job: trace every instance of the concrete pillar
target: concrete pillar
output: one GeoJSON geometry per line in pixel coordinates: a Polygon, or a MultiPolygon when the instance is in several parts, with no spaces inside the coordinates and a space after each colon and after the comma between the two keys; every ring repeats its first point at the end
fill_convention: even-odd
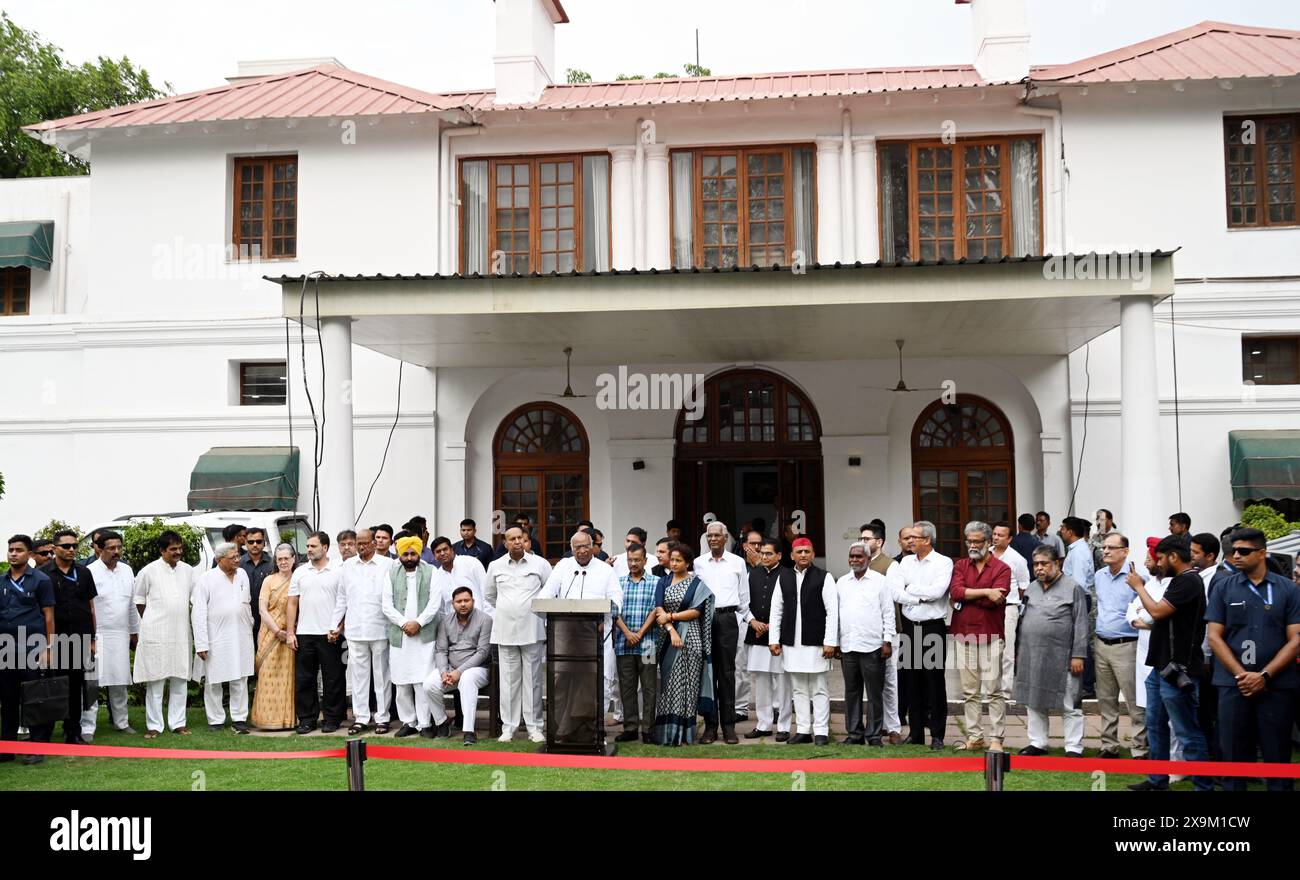
{"type": "Polygon", "coordinates": [[[1156,361],[1155,326],[1152,299],[1144,295],[1121,296],[1121,457],[1120,461],[1121,507],[1115,516],[1128,535],[1164,535],[1167,525],[1162,515],[1161,476],[1158,373],[1156,361]]]}
{"type": "Polygon", "coordinates": [[[841,138],[837,136],[822,136],[815,139],[817,150],[816,177],[817,181],[817,209],[818,221],[816,262],[828,265],[842,259],[841,222],[841,138]]]}
{"type": "Polygon", "coordinates": [[[644,146],[647,168],[646,195],[646,251],[647,267],[662,270],[671,269],[670,216],[669,196],[670,188],[669,150],[667,145],[652,144],[644,146]]]}
{"type": "Polygon", "coordinates": [[[879,228],[879,208],[877,198],[877,177],[876,140],[874,136],[854,136],[852,140],[852,157],[853,161],[855,254],[858,261],[868,263],[877,261],[880,257],[879,228]]]}
{"type": "Polygon", "coordinates": [[[611,222],[612,268],[620,270],[629,270],[635,267],[635,206],[633,173],[636,149],[633,145],[611,147],[611,222]]]}
{"type": "Polygon", "coordinates": [[[318,407],[318,413],[323,409],[325,422],[323,431],[324,453],[319,475],[320,520],[315,526],[331,534],[354,527],[355,510],[351,317],[329,317],[320,320],[320,336],[324,354],[325,398],[318,407]]]}

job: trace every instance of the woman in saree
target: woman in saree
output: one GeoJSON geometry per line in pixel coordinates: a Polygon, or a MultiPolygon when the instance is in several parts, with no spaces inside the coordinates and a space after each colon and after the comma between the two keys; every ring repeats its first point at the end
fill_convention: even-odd
{"type": "Polygon", "coordinates": [[[271,730],[291,729],[297,725],[294,702],[296,645],[286,628],[289,584],[296,560],[296,552],[290,544],[282,543],[276,549],[274,557],[276,570],[265,578],[259,596],[259,610],[262,623],[255,657],[256,687],[251,713],[251,722],[255,727],[271,730]]]}
{"type": "Polygon", "coordinates": [[[676,542],[669,545],[668,572],[657,584],[654,616],[659,627],[657,657],[660,677],[651,742],[666,746],[696,743],[696,715],[711,713],[713,706],[711,657],[711,634],[715,602],[712,592],[691,570],[694,554],[687,544],[676,542]]]}

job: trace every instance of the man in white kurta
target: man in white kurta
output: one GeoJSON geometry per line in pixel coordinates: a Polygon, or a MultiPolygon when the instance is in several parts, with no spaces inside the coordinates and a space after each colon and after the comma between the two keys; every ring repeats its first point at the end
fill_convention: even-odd
{"type": "Polygon", "coordinates": [[[356,737],[370,725],[372,716],[370,705],[372,682],[376,701],[374,719],[381,734],[387,732],[392,691],[389,663],[388,621],[383,610],[384,589],[396,561],[378,554],[372,530],[363,529],[356,535],[358,554],[343,563],[337,601],[342,610],[344,632],[348,646],[348,672],[351,686],[354,723],[347,732],[356,737]]]}
{"type": "MultiPolygon", "coordinates": [[[[559,560],[538,598],[587,599],[605,599],[612,603],[612,612],[606,614],[603,620],[604,688],[601,706],[606,705],[609,693],[614,689],[617,676],[612,636],[612,618],[622,607],[622,589],[612,567],[594,556],[594,542],[591,535],[585,531],[579,531],[570,538],[572,556],[559,560]]],[[[556,695],[559,723],[557,727],[562,737],[581,724],[588,717],[586,707],[578,705],[585,688],[575,686],[567,689],[566,694],[556,695]],[[558,705],[569,698],[567,705],[558,705]]]]}
{"type": "MultiPolygon", "coordinates": [[[[107,690],[109,701],[109,718],[116,729],[133,734],[137,732],[128,725],[128,687],[131,683],[131,651],[136,645],[140,628],[140,616],[134,604],[134,574],[130,566],[120,561],[123,541],[117,532],[101,533],[98,559],[88,566],[96,585],[95,599],[97,647],[95,662],[98,685],[107,690]]],[[[81,736],[89,742],[97,729],[98,701],[92,703],[82,715],[81,736]]]]}
{"type": "Polygon", "coordinates": [[[828,676],[838,639],[838,597],[835,580],[824,570],[813,565],[814,552],[811,540],[801,536],[793,542],[792,553],[796,567],[782,571],[772,601],[768,642],[773,654],[782,658],[783,669],[790,677],[794,700],[797,731],[787,744],[811,743],[822,746],[829,743],[830,710],[828,676]]]}
{"type": "Polygon", "coordinates": [[[474,556],[456,555],[450,541],[445,538],[435,538],[433,550],[435,564],[445,575],[449,582],[452,591],[462,586],[470,589],[475,601],[475,608],[491,617],[495,614],[495,609],[485,599],[486,572],[483,565],[474,556]]]}
{"type": "Polygon", "coordinates": [[[502,726],[500,741],[509,743],[522,720],[531,741],[540,743],[545,739],[542,729],[542,679],[541,670],[545,633],[543,618],[532,611],[532,602],[541,592],[552,574],[552,568],[544,558],[525,551],[526,533],[519,526],[511,526],[505,533],[504,538],[507,554],[492,561],[488,567],[485,589],[486,601],[496,608],[490,642],[498,648],[500,671],[500,710],[502,726]]]}
{"type": "Polygon", "coordinates": [[[433,670],[437,633],[442,617],[450,607],[449,580],[445,573],[421,560],[422,542],[417,537],[403,537],[396,542],[400,566],[394,566],[385,584],[381,607],[388,622],[390,671],[395,690],[398,714],[403,724],[395,736],[404,737],[419,734],[431,739],[438,733],[432,726],[431,711],[424,683],[433,670]]]}
{"type": "Polygon", "coordinates": [[[223,684],[229,689],[229,712],[233,729],[240,734],[248,734],[248,678],[254,672],[254,651],[251,615],[251,589],[247,574],[240,566],[239,548],[234,543],[223,543],[214,548],[218,566],[201,574],[196,581],[192,597],[191,618],[196,653],[195,680],[204,680],[204,700],[209,729],[217,732],[225,726],[226,714],[223,704],[223,684]]]}
{"type": "Polygon", "coordinates": [[[166,725],[174,732],[186,735],[186,698],[193,654],[191,634],[190,602],[195,578],[194,569],[181,560],[183,545],[178,533],[168,531],[159,536],[161,558],[145,566],[136,577],[134,599],[140,618],[140,630],[133,671],[134,682],[145,683],[146,738],[155,738],[164,728],[162,704],[165,685],[168,689],[166,725]]]}

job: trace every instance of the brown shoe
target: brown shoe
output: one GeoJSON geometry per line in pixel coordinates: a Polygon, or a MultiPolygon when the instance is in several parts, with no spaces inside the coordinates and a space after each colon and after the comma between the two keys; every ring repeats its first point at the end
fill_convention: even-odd
{"type": "Polygon", "coordinates": [[[191,735],[191,731],[186,727],[182,727],[174,730],[173,733],[178,735],[187,736],[191,735]]]}
{"type": "Polygon", "coordinates": [[[984,750],[986,746],[985,740],[981,737],[970,736],[965,740],[957,743],[952,747],[956,750],[984,750]]]}
{"type": "Polygon", "coordinates": [[[733,745],[738,744],[739,740],[733,726],[723,727],[723,736],[725,744],[733,745]]]}
{"type": "Polygon", "coordinates": [[[898,745],[903,742],[903,738],[900,732],[894,731],[887,734],[886,741],[891,745],[898,745]]]}
{"type": "Polygon", "coordinates": [[[706,728],[701,735],[699,742],[702,744],[711,744],[716,742],[717,736],[716,728],[706,728]]]}

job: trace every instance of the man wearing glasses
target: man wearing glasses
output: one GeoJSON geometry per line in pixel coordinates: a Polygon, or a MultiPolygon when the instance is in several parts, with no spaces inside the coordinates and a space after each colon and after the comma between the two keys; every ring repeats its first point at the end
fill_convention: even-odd
{"type": "Polygon", "coordinates": [[[53,540],[37,538],[33,540],[33,548],[31,552],[28,567],[33,569],[37,569],[49,563],[53,560],[54,550],[54,544],[53,540]]]}
{"type": "MultiPolygon", "coordinates": [[[[56,635],[80,637],[80,650],[73,648],[64,656],[55,656],[56,669],[68,676],[68,713],[64,720],[65,741],[69,744],[83,744],[81,725],[87,666],[91,664],[97,647],[94,599],[97,593],[93,576],[86,567],[77,563],[78,536],[73,530],[60,530],[54,534],[55,560],[40,568],[52,583],[56,601],[54,614],[56,635]]],[[[65,640],[64,645],[72,644],[65,640]]]]}
{"type": "MultiPolygon", "coordinates": [[[[1253,762],[1258,752],[1265,763],[1289,763],[1294,699],[1300,681],[1294,664],[1300,649],[1300,586],[1267,569],[1266,535],[1257,529],[1240,529],[1231,535],[1229,557],[1239,571],[1216,587],[1206,612],[1209,642],[1216,659],[1213,680],[1219,694],[1219,724],[1224,761],[1253,762]]],[[[1292,779],[1267,779],[1268,790],[1293,791],[1292,779]]],[[[1245,790],[1245,780],[1240,777],[1225,777],[1223,783],[1226,790],[1245,790]]]]}
{"type": "Polygon", "coordinates": [[[254,526],[247,529],[244,546],[244,555],[239,564],[248,578],[251,596],[251,606],[250,610],[253,622],[253,633],[255,646],[260,625],[259,596],[264,579],[275,570],[274,562],[268,552],[266,531],[260,527],[254,526]]]}
{"type": "Polygon", "coordinates": [[[1101,542],[1102,565],[1095,573],[1097,612],[1093,648],[1095,660],[1096,690],[1102,722],[1100,758],[1120,758],[1118,724],[1119,718],[1118,698],[1122,692],[1132,724],[1132,758],[1146,757],[1146,732],[1144,724],[1144,712],[1136,698],[1138,632],[1126,619],[1127,609],[1137,594],[1128,584],[1129,573],[1135,573],[1145,582],[1151,578],[1143,565],[1129,560],[1129,539],[1113,529],[1101,542]]]}

